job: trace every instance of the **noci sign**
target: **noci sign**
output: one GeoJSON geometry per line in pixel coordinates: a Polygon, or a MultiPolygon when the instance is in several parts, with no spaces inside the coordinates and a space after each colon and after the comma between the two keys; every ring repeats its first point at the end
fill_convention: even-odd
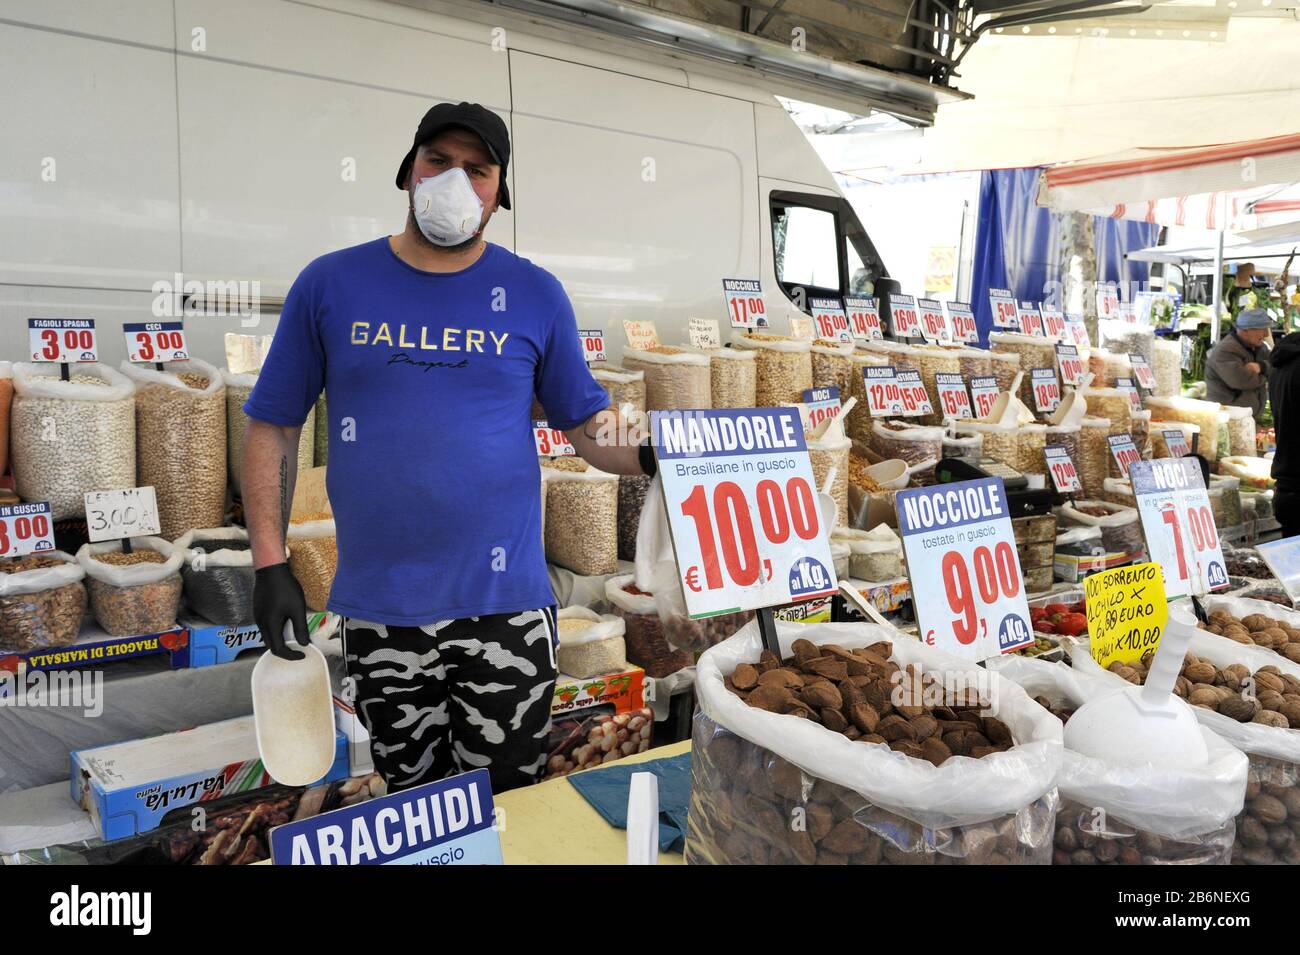
{"type": "Polygon", "coordinates": [[[978,661],[1031,644],[1033,637],[1004,485],[1000,478],[991,478],[898,491],[896,498],[897,516],[911,578],[921,638],[930,645],[978,661]]]}
{"type": "Polygon", "coordinates": [[[834,593],[837,583],[799,414],[791,408],[668,411],[651,411],[651,427],[678,570],[689,615],[696,618],[741,610],[775,606],[834,593]]]}

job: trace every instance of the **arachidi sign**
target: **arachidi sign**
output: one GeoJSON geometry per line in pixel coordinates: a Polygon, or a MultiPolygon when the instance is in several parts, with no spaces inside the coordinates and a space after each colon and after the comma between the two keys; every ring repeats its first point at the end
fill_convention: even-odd
{"type": "Polygon", "coordinates": [[[946,305],[949,320],[954,340],[968,344],[978,342],[978,333],[975,319],[970,303],[949,301],[946,305]]]}
{"type": "Polygon", "coordinates": [[[86,319],[30,318],[28,322],[30,361],[36,362],[72,363],[98,361],[97,344],[94,320],[86,319]]]}
{"type": "Polygon", "coordinates": [[[1017,312],[1017,317],[1023,333],[1035,336],[1042,336],[1044,332],[1042,320],[1038,308],[1031,303],[1023,302],[1018,305],[1017,312]]]}
{"type": "Polygon", "coordinates": [[[919,313],[920,331],[927,342],[932,344],[951,340],[942,303],[936,300],[928,299],[920,299],[917,303],[919,313]]]}
{"type": "Polygon", "coordinates": [[[901,415],[903,409],[903,399],[901,389],[898,382],[896,369],[892,366],[868,366],[863,367],[864,382],[869,413],[872,417],[901,415]]]}
{"type": "Polygon", "coordinates": [[[972,418],[972,410],[966,386],[960,373],[941,373],[935,374],[935,383],[941,412],[945,418],[954,419],[972,418]]]}
{"type": "Polygon", "coordinates": [[[1228,586],[1228,577],[1211,506],[1198,462],[1189,458],[1162,458],[1149,461],[1134,461],[1128,469],[1150,556],[1163,570],[1166,591],[1169,597],[1204,593],[1228,586]]]}
{"type": "Polygon", "coordinates": [[[1055,349],[1062,382],[1066,385],[1073,387],[1078,386],[1082,380],[1085,373],[1085,366],[1075,345],[1065,344],[1056,344],[1055,349]]]}
{"type": "Polygon", "coordinates": [[[503,861],[487,769],[476,770],[279,826],[270,832],[272,862],[279,865],[501,865],[503,861]]]}
{"type": "Polygon", "coordinates": [[[843,302],[852,337],[856,340],[868,341],[884,339],[878,306],[876,298],[845,296],[843,302]]]}
{"type": "MultiPolygon", "coordinates": [[[[579,330],[579,335],[582,345],[585,359],[588,364],[607,361],[603,330],[597,329],[579,330]]],[[[692,323],[698,320],[690,319],[692,323]]]]}
{"type": "Polygon", "coordinates": [[[1005,331],[1022,331],[1018,315],[1016,300],[1009,290],[1001,289],[989,289],[989,298],[994,328],[1005,331]]]}
{"type": "Polygon", "coordinates": [[[921,337],[918,314],[915,300],[911,295],[893,294],[890,299],[891,326],[894,339],[921,337]]]}
{"type": "Polygon", "coordinates": [[[725,303],[732,328],[760,328],[769,326],[760,284],[759,280],[732,279],[723,278],[723,282],[725,303]]]}
{"type": "Polygon", "coordinates": [[[809,297],[809,304],[818,338],[847,342],[852,340],[846,315],[838,299],[832,298],[809,297]]]}
{"type": "Polygon", "coordinates": [[[837,586],[804,435],[796,409],[790,408],[651,411],[651,427],[679,576],[691,618],[780,605],[833,593],[837,586]]]}
{"type": "Polygon", "coordinates": [[[1000,478],[992,477],[972,481],[901,490],[896,495],[897,518],[911,578],[921,638],[928,644],[975,661],[1001,655],[1034,642],[1004,484],[1000,478]]]}

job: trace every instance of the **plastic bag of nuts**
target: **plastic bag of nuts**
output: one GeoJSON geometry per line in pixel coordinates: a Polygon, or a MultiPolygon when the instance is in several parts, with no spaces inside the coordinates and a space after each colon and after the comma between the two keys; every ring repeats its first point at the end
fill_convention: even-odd
{"type": "Polygon", "coordinates": [[[585,607],[575,606],[561,609],[556,613],[558,634],[557,664],[560,672],[580,680],[600,675],[620,672],[627,668],[625,641],[625,621],[613,615],[601,615],[585,607]]]}
{"type": "MultiPolygon", "coordinates": [[[[585,576],[613,574],[618,568],[618,476],[586,466],[579,470],[562,469],[552,461],[543,462],[542,472],[546,483],[544,535],[546,560],[585,576]]],[[[586,463],[572,459],[566,465],[586,463]]]]}
{"type": "Polygon", "coordinates": [[[755,351],[733,348],[719,348],[706,351],[710,361],[711,383],[711,400],[713,408],[746,408],[755,407],[756,403],[758,365],[755,351]]]}
{"type": "Polygon", "coordinates": [[[123,374],[136,383],[137,484],[154,486],[159,510],[160,536],[171,541],[191,529],[219,525],[224,518],[227,486],[227,430],[225,388],[219,370],[197,359],[166,363],[163,371],[125,361],[120,365],[123,374]]]}
{"type": "Polygon", "coordinates": [[[838,428],[833,423],[821,440],[809,438],[807,442],[816,488],[822,489],[832,467],[836,472],[830,493],[837,506],[836,526],[845,527],[848,523],[848,474],[849,456],[852,445],[851,439],[838,433],[838,428]]]}
{"type": "Polygon", "coordinates": [[[772,407],[801,401],[803,391],[813,387],[811,341],[760,334],[742,334],[733,339],[733,347],[754,350],[757,356],[756,401],[758,407],[772,407]]]}
{"type": "MultiPolygon", "coordinates": [[[[1231,855],[1235,817],[1241,810],[1248,763],[1241,751],[1202,725],[1201,731],[1209,757],[1205,765],[1196,767],[1161,767],[1118,763],[1066,749],[1057,781],[1062,803],[1056,822],[1054,865],[1227,864],[1231,855]]],[[[1113,691],[1113,682],[1061,664],[1010,655],[989,662],[996,671],[1024,688],[1035,700],[1065,724],[1080,705],[1113,691]]]]}
{"type": "Polygon", "coordinates": [[[811,348],[812,376],[812,387],[833,386],[838,388],[842,396],[848,395],[854,368],[852,358],[855,351],[853,342],[840,342],[828,339],[818,339],[813,341],[811,348]]]}
{"type": "Polygon", "coordinates": [[[10,417],[11,456],[16,493],[26,501],[48,500],[54,520],[84,517],[84,494],[90,491],[138,486],[136,475],[136,421],[133,383],[118,371],[99,364],[77,365],[68,382],[62,381],[58,373],[34,364],[17,363],[12,366],[14,394],[10,417]]]}
{"type": "MultiPolygon", "coordinates": [[[[1237,818],[1232,864],[1300,864],[1300,792],[1295,785],[1300,768],[1300,728],[1285,717],[1287,704],[1300,696],[1300,666],[1258,646],[1248,646],[1205,631],[1194,634],[1186,661],[1175,692],[1189,701],[1200,723],[1246,754],[1251,760],[1243,810],[1237,818]]],[[[1088,654],[1073,654],[1073,665],[1089,673],[1101,673],[1106,679],[1142,683],[1143,675],[1139,667],[1118,673],[1104,673],[1088,654]]]]}
{"type": "Polygon", "coordinates": [[[605,585],[606,598],[614,614],[625,621],[625,640],[628,660],[644,669],[647,675],[653,678],[661,678],[693,664],[693,653],[675,646],[667,639],[653,595],[636,587],[631,574],[608,578],[605,585]]]}
{"type": "Polygon", "coordinates": [[[557,718],[555,729],[568,731],[557,745],[548,752],[544,781],[614,761],[649,749],[653,730],[653,713],[648,707],[619,714],[598,714],[585,719],[557,718]]]}
{"type": "Polygon", "coordinates": [[[253,623],[253,588],[255,576],[247,531],[237,526],[188,531],[174,542],[174,547],[183,553],[182,575],[185,601],[188,607],[212,623],[224,626],[239,626],[253,623]]]}
{"type": "Polygon", "coordinates": [[[85,573],[73,556],[59,551],[0,559],[0,651],[22,652],[67,646],[77,640],[88,597],[83,582],[85,573]]]}
{"type": "Polygon", "coordinates": [[[76,553],[77,562],[85,572],[85,582],[93,615],[101,627],[111,635],[118,636],[157,633],[175,626],[182,589],[180,569],[184,559],[184,553],[163,539],[154,537],[131,538],[132,552],[124,553],[119,542],[86,543],[76,553]]]}
{"type": "MultiPolygon", "coordinates": [[[[243,443],[249,420],[243,408],[257,380],[256,374],[234,374],[222,369],[220,373],[226,388],[225,394],[229,480],[237,496],[240,492],[243,443]]],[[[324,411],[322,396],[309,412],[301,430],[298,447],[297,466],[299,475],[313,467],[319,449],[323,465],[327,456],[328,436],[324,427],[317,429],[317,414],[324,411]]]]}
{"type": "Polygon", "coordinates": [[[657,346],[648,350],[624,349],[623,364],[627,371],[643,371],[645,388],[645,410],[703,409],[711,407],[711,374],[709,357],[701,352],[668,346],[657,346]]]}
{"type": "MultiPolygon", "coordinates": [[[[1199,624],[1202,629],[1242,644],[1259,646],[1281,655],[1293,663],[1300,663],[1300,613],[1270,602],[1233,595],[1212,595],[1202,600],[1209,617],[1207,623],[1199,624]]],[[[1227,557],[1230,574],[1235,572],[1234,555],[1227,557]]]]}
{"type": "Polygon", "coordinates": [[[790,667],[764,651],[755,623],[703,654],[697,668],[689,829],[685,851],[688,864],[768,863],[831,864],[1045,864],[1050,861],[1057,800],[1055,781],[1062,754],[1061,724],[1013,684],[970,663],[911,640],[890,641],[897,631],[869,624],[777,624],[783,659],[795,656],[790,667]],[[923,682],[921,705],[901,690],[909,682],[898,673],[923,682]]]}
{"type": "Polygon", "coordinates": [[[642,413],[646,411],[646,395],[645,372],[637,370],[629,370],[613,366],[591,367],[591,375],[609,394],[611,406],[625,411],[625,406],[630,406],[632,411],[642,413]]]}
{"type": "Polygon", "coordinates": [[[308,608],[315,611],[325,611],[336,570],[338,558],[335,523],[331,515],[323,513],[292,517],[286,533],[286,543],[290,551],[289,562],[292,573],[302,586],[308,608]]]}
{"type": "Polygon", "coordinates": [[[645,475],[620,475],[618,481],[618,559],[630,561],[635,559],[637,534],[641,515],[651,478],[645,475]]]}

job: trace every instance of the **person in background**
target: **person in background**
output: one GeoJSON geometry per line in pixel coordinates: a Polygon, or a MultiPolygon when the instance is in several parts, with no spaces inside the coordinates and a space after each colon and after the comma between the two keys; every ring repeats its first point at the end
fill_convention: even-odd
{"type": "Polygon", "coordinates": [[[1275,517],[1282,526],[1282,536],[1287,537],[1300,535],[1300,332],[1294,332],[1278,340],[1272,356],[1272,371],[1269,382],[1269,392],[1276,437],[1276,447],[1271,473],[1276,483],[1274,498],[1275,517]]]}
{"type": "Polygon", "coordinates": [[[1261,291],[1265,302],[1267,302],[1267,289],[1257,291],[1253,285],[1256,269],[1253,263],[1245,262],[1237,264],[1235,271],[1228,276],[1232,281],[1226,282],[1223,295],[1224,305],[1230,317],[1234,321],[1243,310],[1255,307],[1259,302],[1261,291]]]}
{"type": "Polygon", "coordinates": [[[1222,404],[1250,408],[1257,421],[1264,410],[1268,396],[1269,349],[1263,345],[1269,334],[1270,320],[1264,309],[1248,309],[1240,312],[1231,331],[1212,348],[1206,359],[1207,399],[1222,404]]]}

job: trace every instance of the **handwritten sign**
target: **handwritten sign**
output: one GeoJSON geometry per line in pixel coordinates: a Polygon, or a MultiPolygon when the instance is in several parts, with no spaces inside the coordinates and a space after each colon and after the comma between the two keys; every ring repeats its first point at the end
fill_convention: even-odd
{"type": "Polygon", "coordinates": [[[137,488],[87,492],[84,496],[89,541],[96,542],[141,536],[156,536],[161,532],[155,490],[151,485],[137,488]]]}
{"type": "Polygon", "coordinates": [[[649,320],[629,320],[625,319],[622,323],[629,348],[637,350],[649,350],[658,346],[660,342],[655,323],[649,320]]]}
{"type": "Polygon", "coordinates": [[[707,349],[718,348],[720,344],[720,329],[717,321],[691,317],[688,321],[688,334],[691,345],[696,348],[707,349]]]}
{"type": "Polygon", "coordinates": [[[1161,566],[1152,562],[1106,570],[1087,577],[1084,582],[1090,651],[1095,661],[1105,669],[1114,663],[1131,664],[1140,661],[1145,654],[1156,650],[1168,620],[1168,608],[1161,566]]]}

